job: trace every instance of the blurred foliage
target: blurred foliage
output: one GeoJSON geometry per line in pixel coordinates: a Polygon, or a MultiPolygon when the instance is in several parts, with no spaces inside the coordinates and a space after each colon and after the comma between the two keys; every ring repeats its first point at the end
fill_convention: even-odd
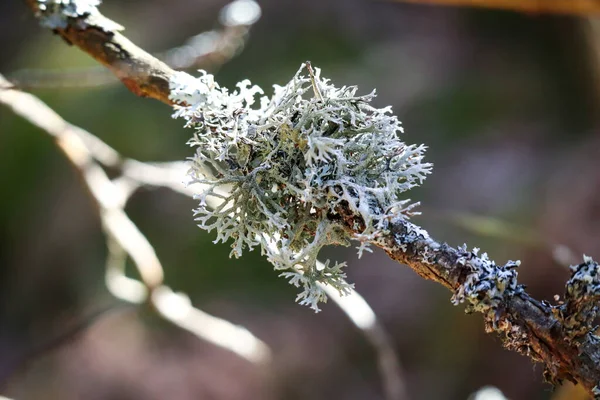
{"type": "Polygon", "coordinates": [[[550,1],[528,0],[397,0],[421,4],[460,6],[492,8],[504,9],[513,11],[531,13],[553,13],[576,14],[596,14],[600,13],[600,3],[596,0],[556,0],[550,1]]]}

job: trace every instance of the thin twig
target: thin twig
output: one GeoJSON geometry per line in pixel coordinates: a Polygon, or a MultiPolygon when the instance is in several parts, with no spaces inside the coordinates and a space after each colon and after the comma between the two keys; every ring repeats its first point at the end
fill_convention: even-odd
{"type": "MultiPolygon", "coordinates": [[[[328,285],[319,284],[327,294],[329,298],[333,300],[363,334],[371,345],[375,350],[378,361],[378,367],[381,375],[386,396],[387,399],[396,400],[408,400],[409,398],[404,380],[404,375],[397,353],[387,332],[378,320],[373,310],[361,295],[355,289],[350,289],[350,293],[344,296],[340,295],[339,291],[328,285]]],[[[324,265],[320,262],[319,263],[323,269],[324,265]]]]}
{"type": "Polygon", "coordinates": [[[127,255],[122,246],[113,238],[108,238],[110,256],[107,258],[106,281],[107,286],[115,297],[136,304],[142,304],[149,299],[159,315],[174,324],[211,343],[227,349],[252,362],[258,364],[266,363],[271,357],[269,348],[245,328],[209,314],[192,306],[189,297],[181,293],[174,293],[169,287],[162,285],[154,289],[150,296],[147,287],[137,280],[127,277],[124,272],[127,255]]]}
{"type": "MultiPolygon", "coordinates": [[[[166,64],[140,48],[134,44],[119,32],[123,27],[99,14],[92,16],[87,16],[84,24],[70,23],[66,28],[57,28],[53,30],[68,43],[75,45],[89,54],[97,61],[108,68],[131,91],[137,95],[156,99],[168,104],[172,103],[169,99],[169,82],[175,71],[166,64]]],[[[35,0],[26,0],[26,2],[36,14],[40,12],[39,3],[35,0]]]]}
{"type": "MultiPolygon", "coordinates": [[[[53,136],[59,147],[82,175],[85,183],[98,207],[103,225],[109,239],[109,250],[107,278],[109,289],[121,299],[134,303],[142,303],[148,299],[164,318],[199,337],[221,347],[225,348],[254,363],[264,363],[270,359],[270,351],[267,345],[244,328],[205,313],[192,306],[185,296],[173,293],[170,289],[162,284],[164,274],[162,266],[152,246],[126,214],[123,209],[131,192],[122,190],[111,181],[97,162],[90,148],[98,150],[98,157],[109,163],[116,163],[121,157],[97,138],[92,140],[92,135],[68,123],[39,99],[29,94],[12,89],[5,89],[10,85],[0,74],[0,102],[11,108],[14,112],[53,136]],[[142,278],[142,283],[126,277],[115,265],[122,263],[125,254],[132,258],[142,278]]],[[[132,163],[138,170],[137,175],[142,177],[140,164],[132,163]]]]}

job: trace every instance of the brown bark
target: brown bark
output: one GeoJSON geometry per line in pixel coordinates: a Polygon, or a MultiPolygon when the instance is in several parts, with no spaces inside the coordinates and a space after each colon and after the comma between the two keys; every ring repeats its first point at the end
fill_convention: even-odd
{"type": "MultiPolygon", "coordinates": [[[[598,337],[590,333],[574,341],[569,338],[567,330],[557,316],[558,307],[534,299],[523,291],[507,299],[496,313],[485,315],[486,332],[496,332],[501,338],[505,347],[527,356],[533,360],[544,364],[546,369],[544,375],[549,382],[555,384],[565,379],[582,385],[591,393],[600,380],[600,349],[598,337]]],[[[419,237],[408,243],[404,241],[408,231],[414,230],[414,225],[407,221],[400,221],[392,224],[389,229],[389,233],[378,245],[384,249],[391,258],[410,267],[421,276],[439,283],[454,292],[462,285],[470,272],[465,265],[457,262],[463,255],[460,250],[437,242],[428,236],[419,237]],[[403,238],[404,243],[399,243],[398,238],[403,238]]]]}
{"type": "MultiPolygon", "coordinates": [[[[98,15],[82,17],[82,21],[73,20],[64,28],[58,28],[53,31],[62,37],[67,43],[77,46],[113,72],[131,92],[139,96],[153,98],[168,104],[173,104],[169,97],[169,80],[175,71],[165,64],[137,46],[119,32],[122,28],[117,23],[99,14],[98,15]]],[[[36,0],[25,0],[30,7],[36,14],[40,11],[36,0]]]]}

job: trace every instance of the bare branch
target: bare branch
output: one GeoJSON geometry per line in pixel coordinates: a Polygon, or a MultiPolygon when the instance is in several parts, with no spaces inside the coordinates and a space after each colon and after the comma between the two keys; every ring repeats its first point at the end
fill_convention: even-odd
{"type": "MultiPolygon", "coordinates": [[[[157,53],[155,57],[174,69],[188,69],[192,68],[208,70],[215,70],[240,53],[246,43],[250,29],[255,22],[260,18],[261,10],[257,3],[253,0],[235,0],[224,6],[220,13],[220,27],[194,35],[185,41],[182,45],[157,53]]],[[[58,70],[38,69],[25,69],[14,72],[7,77],[21,90],[27,90],[33,88],[61,88],[74,87],[79,88],[115,84],[119,82],[111,72],[100,66],[93,67],[62,69],[58,70]]]]}
{"type": "Polygon", "coordinates": [[[222,29],[207,31],[194,36],[187,40],[185,44],[158,55],[158,57],[174,68],[178,69],[199,68],[207,70],[211,70],[224,64],[240,52],[244,46],[251,26],[260,18],[261,12],[260,6],[253,0],[235,0],[223,7],[220,13],[220,21],[222,29]]]}
{"type": "MultiPolygon", "coordinates": [[[[68,123],[40,100],[29,94],[12,89],[9,83],[0,75],[0,102],[11,108],[14,112],[55,137],[58,146],[80,172],[100,211],[100,216],[109,241],[109,256],[107,260],[107,285],[110,291],[121,299],[134,303],[142,303],[149,299],[159,314],[176,325],[211,343],[227,349],[254,363],[264,363],[270,359],[270,351],[267,345],[244,328],[205,313],[194,307],[186,296],[174,293],[167,287],[162,284],[164,274],[162,266],[151,244],[124,212],[123,208],[131,193],[114,184],[95,160],[96,155],[110,165],[118,163],[121,158],[115,151],[89,133],[68,123]],[[126,254],[132,258],[142,278],[143,283],[126,277],[123,270],[126,254]],[[98,152],[95,155],[90,148],[98,152]]],[[[144,168],[137,162],[132,161],[134,176],[144,177],[144,168]]]]}
{"type": "Polygon", "coordinates": [[[268,362],[271,356],[269,347],[245,328],[209,314],[192,306],[189,297],[180,293],[174,293],[169,287],[162,285],[154,289],[150,296],[147,287],[137,280],[129,278],[125,275],[125,263],[127,255],[123,248],[116,240],[109,238],[109,250],[110,254],[107,259],[106,280],[107,287],[115,297],[136,304],[142,304],[149,299],[159,315],[172,323],[202,339],[219,346],[225,348],[254,363],[261,364],[268,362]]]}
{"type": "MultiPolygon", "coordinates": [[[[166,64],[135,45],[119,32],[122,27],[99,13],[89,14],[85,13],[77,18],[70,18],[69,23],[64,27],[53,27],[54,32],[61,36],[67,43],[75,45],[87,53],[100,63],[110,69],[123,83],[133,93],[140,96],[153,98],[168,104],[173,104],[169,97],[169,79],[176,72],[166,64]]],[[[40,17],[43,13],[37,0],[25,0],[30,8],[40,17]]]]}

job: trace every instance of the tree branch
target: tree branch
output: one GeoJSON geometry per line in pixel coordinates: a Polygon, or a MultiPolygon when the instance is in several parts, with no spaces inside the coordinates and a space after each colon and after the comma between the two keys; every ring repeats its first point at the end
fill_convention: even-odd
{"type": "MultiPolygon", "coordinates": [[[[515,268],[519,263],[508,262],[505,266],[497,266],[484,255],[478,256],[476,251],[467,251],[466,247],[457,249],[435,241],[422,229],[402,218],[389,222],[384,234],[370,241],[386,251],[391,258],[410,267],[421,276],[439,283],[454,292],[453,303],[468,301],[468,310],[483,312],[487,332],[496,332],[503,339],[504,346],[545,364],[545,379],[555,384],[565,379],[582,384],[589,392],[597,396],[600,379],[600,339],[593,335],[592,322],[597,313],[597,293],[592,293],[581,304],[571,301],[554,306],[534,299],[524,291],[524,287],[517,285],[515,268]],[[585,314],[579,319],[577,313],[585,314]]],[[[175,71],[137,47],[118,32],[116,24],[102,16],[95,11],[68,18],[66,25],[52,28],[68,42],[77,46],[108,67],[135,94],[154,98],[170,105],[169,81],[175,71]]],[[[577,290],[576,274],[582,271],[586,272],[582,282],[596,282],[594,290],[598,290],[598,264],[588,259],[576,267],[572,278],[567,284],[567,294],[577,290]]],[[[344,215],[344,210],[340,210],[345,225],[352,234],[360,234],[360,227],[365,225],[351,215],[344,215]]],[[[45,18],[36,0],[25,0],[39,17],[45,18]]],[[[587,286],[583,285],[585,290],[592,290],[587,286]]]]}
{"type": "MultiPolygon", "coordinates": [[[[156,99],[167,104],[173,104],[169,97],[169,79],[176,72],[165,64],[137,46],[120,33],[124,28],[96,11],[92,13],[84,13],[75,17],[70,17],[62,24],[44,23],[49,26],[69,44],[77,46],[113,72],[131,92],[142,97],[148,97],[156,99]]],[[[46,18],[45,11],[37,0],[24,0],[39,18],[46,18]]]]}
{"type": "MultiPolygon", "coordinates": [[[[164,319],[215,345],[222,347],[255,364],[265,364],[271,361],[271,352],[269,346],[245,328],[206,313],[192,306],[190,299],[184,294],[174,292],[163,283],[164,274],[162,265],[152,245],[124,211],[125,204],[133,192],[128,186],[138,187],[142,184],[155,184],[165,178],[166,173],[156,174],[157,166],[144,167],[143,163],[132,160],[124,160],[116,151],[88,132],[65,121],[44,103],[34,96],[10,88],[8,82],[0,74],[0,102],[28,121],[54,137],[59,148],[82,176],[84,182],[99,210],[99,215],[109,243],[109,256],[107,260],[107,286],[114,296],[137,305],[148,301],[164,319]],[[124,171],[123,176],[133,182],[129,185],[118,185],[106,175],[98,161],[114,166],[122,163],[124,171]],[[124,265],[127,255],[132,259],[141,277],[141,282],[125,276],[124,265]],[[157,175],[148,180],[147,175],[157,175]]],[[[180,165],[173,163],[171,168],[180,165]]]]}
{"type": "MultiPolygon", "coordinates": [[[[537,301],[527,294],[522,286],[500,300],[497,307],[473,309],[484,313],[485,327],[488,333],[495,332],[500,336],[506,348],[523,354],[535,361],[544,363],[546,369],[544,375],[550,383],[557,384],[563,379],[582,384],[588,391],[595,393],[595,388],[600,382],[600,339],[592,333],[594,327],[590,326],[577,334],[567,323],[564,312],[572,306],[572,301],[555,307],[544,301],[537,301]]],[[[490,261],[484,256],[478,257],[476,251],[470,252],[463,248],[455,248],[439,243],[430,237],[426,231],[404,219],[390,222],[387,235],[377,239],[374,243],[385,250],[391,258],[410,267],[422,277],[437,282],[455,293],[455,300],[474,275],[479,273],[478,279],[487,279],[483,275],[488,271],[472,269],[474,265],[489,265],[490,261]]],[[[474,293],[483,298],[487,295],[481,292],[474,293]]],[[[568,281],[567,286],[567,293],[571,290],[568,281]]],[[[499,269],[503,269],[491,262],[493,266],[499,269]]],[[[511,269],[513,265],[509,263],[507,270],[511,269]]],[[[577,268],[587,264],[587,260],[577,268]]],[[[580,311],[574,311],[575,316],[580,311]]]]}
{"type": "MultiPolygon", "coordinates": [[[[204,31],[188,38],[185,42],[177,46],[155,54],[155,57],[174,69],[200,69],[212,71],[217,69],[241,52],[247,41],[251,27],[258,21],[261,15],[261,9],[257,4],[253,7],[246,0],[234,1],[223,6],[220,12],[220,26],[208,31],[204,31]]],[[[79,88],[115,84],[119,82],[111,72],[102,66],[96,65],[92,67],[60,69],[24,69],[11,73],[7,78],[22,90],[37,88],[61,88],[74,87],[79,88]]]]}

